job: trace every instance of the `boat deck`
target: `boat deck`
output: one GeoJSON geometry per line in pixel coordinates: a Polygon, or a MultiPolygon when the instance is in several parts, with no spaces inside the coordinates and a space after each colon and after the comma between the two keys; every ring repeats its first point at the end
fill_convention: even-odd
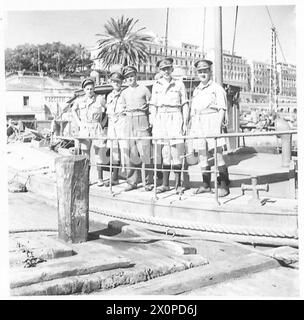
{"type": "MultiPolygon", "coordinates": [[[[134,221],[141,216],[145,221],[157,223],[159,219],[179,222],[183,225],[189,223],[198,225],[229,226],[260,228],[276,228],[294,232],[297,228],[297,204],[294,173],[290,168],[282,167],[281,162],[281,154],[249,153],[241,149],[237,153],[225,156],[229,169],[231,182],[230,195],[224,198],[219,198],[220,205],[216,201],[213,193],[195,195],[194,191],[201,183],[200,169],[197,165],[189,166],[190,184],[190,189],[180,196],[176,194],[173,186],[174,182],[171,180],[172,189],[168,192],[157,195],[157,200],[153,190],[148,192],[139,184],[138,189],[127,192],[123,191],[127,184],[122,178],[119,185],[112,187],[112,194],[109,188],[96,186],[96,168],[92,166],[90,179],[93,183],[90,188],[90,208],[100,208],[105,212],[120,213],[135,217],[134,221]],[[252,204],[252,191],[246,191],[242,195],[241,184],[251,185],[250,175],[257,175],[259,184],[269,183],[269,192],[261,191],[259,193],[262,204],[252,204]]],[[[54,158],[61,156],[44,148],[36,149],[23,146],[23,151],[18,153],[22,160],[21,162],[13,151],[8,156],[10,168],[29,169],[38,165],[54,168],[54,158]],[[39,161],[40,154],[43,161],[39,161]]],[[[38,171],[29,179],[28,190],[41,194],[54,201],[57,197],[55,172],[44,173],[38,171]]],[[[110,173],[105,171],[104,178],[108,178],[110,173]]],[[[170,179],[175,178],[172,172],[170,179]]]]}

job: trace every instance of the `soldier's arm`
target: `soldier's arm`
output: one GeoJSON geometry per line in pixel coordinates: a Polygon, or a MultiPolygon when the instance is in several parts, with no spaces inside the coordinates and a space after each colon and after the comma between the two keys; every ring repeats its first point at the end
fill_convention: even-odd
{"type": "Polygon", "coordinates": [[[101,114],[102,112],[101,120],[102,118],[101,123],[102,128],[104,128],[107,122],[106,104],[106,100],[104,96],[103,96],[99,99],[101,99],[101,114]]]}
{"type": "Polygon", "coordinates": [[[227,112],[227,96],[225,91],[220,85],[216,93],[217,102],[217,106],[219,111],[219,123],[222,124],[224,120],[226,112],[227,112]]]}
{"type": "Polygon", "coordinates": [[[148,111],[149,109],[149,105],[151,98],[151,93],[149,89],[147,87],[146,90],[146,107],[148,111]]]}
{"type": "Polygon", "coordinates": [[[157,96],[155,84],[154,86],[153,84],[151,97],[149,103],[149,122],[152,126],[153,124],[155,119],[157,108],[157,96]]]}
{"type": "Polygon", "coordinates": [[[188,126],[189,118],[189,103],[187,95],[186,89],[183,83],[181,83],[181,101],[183,117],[184,127],[186,128],[188,126]]]}

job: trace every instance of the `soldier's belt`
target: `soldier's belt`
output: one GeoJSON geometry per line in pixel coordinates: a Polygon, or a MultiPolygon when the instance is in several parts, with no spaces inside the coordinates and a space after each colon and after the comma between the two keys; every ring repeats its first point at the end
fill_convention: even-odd
{"type": "Polygon", "coordinates": [[[86,124],[98,124],[101,122],[94,120],[90,121],[85,121],[86,124]]]}
{"type": "Polygon", "coordinates": [[[158,106],[158,108],[157,112],[162,113],[180,112],[181,112],[181,106],[179,105],[160,105],[162,106],[158,106]]]}
{"type": "Polygon", "coordinates": [[[132,117],[135,116],[147,116],[146,112],[144,110],[136,109],[134,110],[126,110],[125,112],[127,117],[128,116],[132,117]]]}
{"type": "Polygon", "coordinates": [[[213,114],[218,112],[218,109],[216,108],[206,108],[208,109],[200,110],[192,110],[191,116],[200,115],[213,114]]]}

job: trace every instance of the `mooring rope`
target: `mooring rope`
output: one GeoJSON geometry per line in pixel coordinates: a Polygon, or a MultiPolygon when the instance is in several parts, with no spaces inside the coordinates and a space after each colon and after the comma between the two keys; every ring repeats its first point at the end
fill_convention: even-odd
{"type": "Polygon", "coordinates": [[[9,230],[9,234],[19,233],[34,232],[58,232],[58,229],[56,228],[28,228],[26,229],[15,229],[9,230]]]}
{"type": "Polygon", "coordinates": [[[110,212],[100,208],[96,207],[90,207],[90,211],[95,213],[117,218],[155,225],[172,228],[184,229],[194,231],[199,231],[216,233],[229,234],[251,236],[257,236],[279,238],[285,238],[298,239],[298,234],[297,230],[286,230],[270,228],[252,227],[225,225],[204,224],[190,223],[184,221],[180,221],[175,220],[169,221],[165,219],[152,217],[146,217],[138,215],[131,214],[127,214],[110,212]]]}

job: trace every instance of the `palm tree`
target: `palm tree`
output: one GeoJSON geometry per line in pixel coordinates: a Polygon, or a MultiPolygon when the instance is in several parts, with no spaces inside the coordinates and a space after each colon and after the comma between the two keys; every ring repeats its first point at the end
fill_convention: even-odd
{"type": "Polygon", "coordinates": [[[97,57],[101,59],[104,66],[107,70],[112,64],[132,65],[136,65],[147,62],[149,54],[148,51],[148,44],[153,41],[153,37],[140,33],[146,28],[141,28],[135,31],[132,31],[139,20],[133,21],[133,19],[121,17],[122,18],[116,20],[112,18],[104,26],[105,30],[105,34],[96,34],[96,36],[102,37],[97,41],[98,45],[98,53],[97,57]]]}

